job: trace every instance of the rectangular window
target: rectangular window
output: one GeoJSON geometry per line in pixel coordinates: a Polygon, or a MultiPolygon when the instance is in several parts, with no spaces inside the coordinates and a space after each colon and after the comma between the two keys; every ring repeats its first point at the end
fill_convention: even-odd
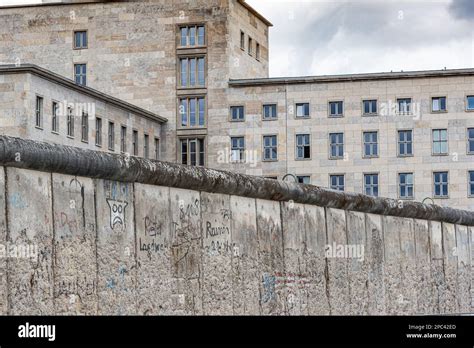
{"type": "Polygon", "coordinates": [[[343,115],[343,101],[332,101],[330,102],[329,103],[329,116],[332,117],[342,117],[343,115]]]}
{"type": "Polygon", "coordinates": [[[235,162],[240,163],[245,161],[245,138],[243,137],[231,137],[231,158],[232,162],[235,162]]]}
{"type": "Polygon", "coordinates": [[[202,24],[197,26],[186,26],[180,28],[180,47],[186,47],[205,46],[205,28],[202,24]]]}
{"type": "Polygon", "coordinates": [[[446,107],[446,97],[435,97],[433,98],[432,99],[432,112],[444,112],[447,110],[446,107]]]}
{"type": "Polygon", "coordinates": [[[256,43],[256,55],[255,55],[257,60],[260,60],[260,44],[258,43],[256,43]]]}
{"type": "Polygon", "coordinates": [[[109,150],[114,151],[115,143],[115,133],[114,124],[113,122],[109,122],[108,127],[108,146],[109,150]]]}
{"type": "Polygon", "coordinates": [[[263,105],[263,118],[264,120],[277,119],[277,104],[267,104],[263,105]]]}
{"type": "Polygon", "coordinates": [[[474,171],[469,171],[468,174],[468,181],[469,186],[468,191],[470,197],[474,197],[474,171]]]}
{"type": "Polygon", "coordinates": [[[399,98],[398,100],[397,98],[398,114],[403,115],[407,115],[411,114],[411,105],[412,101],[411,98],[399,98]]]}
{"type": "Polygon", "coordinates": [[[444,198],[448,197],[448,172],[434,172],[433,174],[434,186],[434,197],[437,198],[444,198]]]}
{"type": "Polygon", "coordinates": [[[310,110],[309,103],[297,103],[296,106],[296,117],[309,117],[310,115],[310,110]]]}
{"type": "Polygon", "coordinates": [[[377,157],[378,155],[378,132],[364,132],[363,134],[364,146],[364,157],[377,157]]]}
{"type": "Polygon", "coordinates": [[[89,125],[88,118],[89,117],[87,113],[83,112],[82,114],[81,123],[81,140],[84,142],[88,142],[89,125]]]}
{"type": "Polygon", "coordinates": [[[469,153],[467,154],[474,154],[474,128],[468,128],[467,131],[468,145],[467,143],[468,148],[467,152],[469,153]]]}
{"type": "Polygon", "coordinates": [[[120,139],[120,151],[123,153],[127,152],[126,151],[126,144],[127,134],[127,130],[126,126],[121,126],[120,139]]]}
{"type": "Polygon", "coordinates": [[[149,157],[149,136],[148,134],[144,134],[144,158],[148,159],[149,157]]]}
{"type": "Polygon", "coordinates": [[[59,115],[58,117],[59,106],[57,102],[52,102],[52,123],[51,121],[52,132],[57,133],[59,132],[59,115]]]}
{"type": "Polygon", "coordinates": [[[74,48],[77,49],[84,49],[88,47],[88,42],[87,31],[75,31],[74,34],[74,48]]]}
{"type": "Polygon", "coordinates": [[[102,146],[102,119],[100,118],[96,118],[96,126],[95,133],[96,131],[95,138],[95,144],[98,146],[102,146]]]}
{"type": "Polygon", "coordinates": [[[448,137],[447,129],[436,129],[432,131],[433,151],[433,155],[443,155],[448,154],[448,141],[447,137],[448,137]]]}
{"type": "Polygon", "coordinates": [[[67,116],[67,136],[72,137],[74,137],[74,120],[73,109],[70,107],[68,107],[67,116]]]}
{"type": "Polygon", "coordinates": [[[344,157],[344,137],[343,133],[331,133],[329,134],[330,144],[330,159],[339,159],[344,157]]]}
{"type": "Polygon", "coordinates": [[[467,96],[466,99],[466,109],[470,111],[474,110],[474,95],[470,95],[472,96],[467,96]]]}
{"type": "Polygon", "coordinates": [[[375,196],[373,197],[378,197],[379,191],[379,179],[378,174],[364,174],[364,190],[366,195],[375,196]]]}
{"type": "Polygon", "coordinates": [[[159,138],[155,138],[154,144],[155,146],[155,160],[159,160],[160,158],[160,143],[159,138]]]}
{"type": "Polygon", "coordinates": [[[301,184],[309,184],[311,183],[310,176],[297,176],[297,182],[301,184]]]}
{"type": "Polygon", "coordinates": [[[205,57],[189,57],[187,58],[180,58],[180,79],[181,87],[205,87],[205,57]]]}
{"type": "Polygon", "coordinates": [[[272,135],[270,136],[263,136],[263,159],[266,161],[276,161],[278,152],[277,149],[277,137],[276,135],[272,135]]]}
{"type": "Polygon", "coordinates": [[[132,135],[132,142],[133,154],[134,156],[138,156],[138,132],[137,130],[133,130],[132,135]]]}
{"type": "Polygon", "coordinates": [[[205,154],[204,139],[198,138],[191,138],[187,139],[180,139],[181,159],[181,163],[186,165],[199,166],[204,166],[205,154]]]}
{"type": "Polygon", "coordinates": [[[399,186],[399,197],[402,198],[408,199],[412,199],[414,194],[413,173],[400,173],[398,174],[399,186]]]}
{"type": "Polygon", "coordinates": [[[377,100],[364,100],[363,103],[363,115],[377,115],[377,100]]]}
{"type": "Polygon", "coordinates": [[[76,84],[84,86],[86,86],[87,82],[87,69],[86,64],[75,64],[74,67],[74,79],[76,83],[76,84]]]}
{"type": "Polygon", "coordinates": [[[191,97],[187,98],[180,98],[180,105],[179,109],[181,122],[181,127],[189,127],[204,126],[205,122],[205,101],[204,97],[191,97]]]}
{"type": "Polygon", "coordinates": [[[398,132],[398,154],[400,157],[407,156],[412,156],[413,154],[413,137],[412,130],[401,130],[399,131],[398,132]]]}
{"type": "Polygon", "coordinates": [[[245,117],[244,110],[244,106],[231,106],[230,109],[231,117],[231,121],[244,121],[245,117]]]}
{"type": "Polygon", "coordinates": [[[35,126],[39,128],[42,128],[43,124],[43,98],[38,96],[36,97],[35,116],[35,126]]]}
{"type": "Polygon", "coordinates": [[[248,53],[251,57],[253,54],[253,40],[250,36],[248,39],[248,53]]]}
{"type": "Polygon", "coordinates": [[[242,30],[240,33],[240,48],[243,50],[245,50],[245,34],[242,30]]]}
{"type": "Polygon", "coordinates": [[[310,142],[310,135],[308,134],[298,134],[300,135],[296,135],[296,159],[310,159],[311,157],[310,142]]]}
{"type": "Polygon", "coordinates": [[[345,179],[344,175],[330,175],[330,188],[333,190],[344,191],[345,189],[345,179]]]}

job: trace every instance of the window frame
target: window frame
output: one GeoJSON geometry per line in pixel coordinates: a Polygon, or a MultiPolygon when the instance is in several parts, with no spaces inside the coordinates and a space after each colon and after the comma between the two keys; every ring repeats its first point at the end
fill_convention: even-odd
{"type": "Polygon", "coordinates": [[[312,159],[311,133],[296,133],[295,136],[295,161],[299,161],[310,160],[312,159]],[[303,147],[303,155],[305,152],[305,148],[308,147],[309,149],[309,157],[299,157],[298,155],[298,151],[299,147],[303,147]],[[302,137],[300,136],[304,137],[307,136],[308,138],[309,143],[307,144],[302,145],[298,145],[298,137],[302,137]]]}
{"type": "Polygon", "coordinates": [[[182,137],[178,137],[178,150],[177,152],[179,157],[177,163],[185,165],[194,166],[199,166],[204,167],[206,164],[206,157],[207,149],[206,138],[203,136],[184,136],[182,137]],[[191,160],[190,142],[196,141],[196,149],[195,153],[196,159],[196,165],[190,164],[191,160]],[[187,142],[187,150],[186,155],[187,159],[187,163],[182,163],[182,144],[183,140],[187,142]],[[203,163],[200,163],[201,151],[203,154],[203,163]],[[200,145],[202,143],[202,149],[201,149],[200,145]]]}
{"type": "MultiPolygon", "coordinates": [[[[474,145],[474,127],[467,127],[466,130],[466,137],[467,145],[466,154],[469,155],[474,155],[474,149],[471,152],[470,149],[470,141],[472,141],[474,145]],[[469,135],[469,131],[472,130],[473,134],[473,138],[470,138],[469,135]]],[[[473,149],[474,147],[473,145],[473,149]]]]}
{"type": "Polygon", "coordinates": [[[311,179],[311,175],[307,174],[302,174],[300,175],[296,175],[296,183],[300,184],[311,185],[312,180],[311,179]],[[299,181],[300,178],[309,178],[309,182],[308,183],[300,182],[299,181]]]}
{"type": "Polygon", "coordinates": [[[397,97],[396,100],[396,110],[397,116],[413,116],[413,98],[411,97],[397,97]],[[401,112],[400,107],[400,101],[402,100],[408,100],[410,101],[409,105],[408,112],[401,112]]]}
{"type": "Polygon", "coordinates": [[[121,124],[120,127],[120,152],[121,154],[125,154],[127,151],[127,126],[123,124],[121,124]]]}
{"type": "Polygon", "coordinates": [[[89,47],[89,43],[88,30],[86,29],[83,29],[79,30],[74,30],[73,33],[73,49],[76,50],[88,49],[89,47]],[[85,33],[86,41],[86,45],[84,46],[76,46],[76,34],[79,33],[85,33]]]}
{"type": "MultiPolygon", "coordinates": [[[[398,172],[397,175],[397,189],[398,193],[397,195],[399,199],[408,200],[414,200],[415,194],[415,177],[414,172],[398,172]],[[412,177],[411,190],[412,188],[412,195],[410,196],[402,196],[401,193],[402,182],[400,181],[401,175],[411,175],[412,177]]],[[[410,185],[404,184],[405,185],[407,191],[410,186],[410,185]]]]}
{"type": "Polygon", "coordinates": [[[108,123],[108,144],[107,142],[108,150],[115,152],[115,124],[114,122],[109,120],[108,123]]]}
{"type": "Polygon", "coordinates": [[[81,142],[86,143],[90,142],[89,141],[89,116],[86,112],[82,111],[81,120],[81,142]],[[84,120],[86,120],[86,121],[84,124],[84,120]]]}
{"type": "Polygon", "coordinates": [[[344,117],[345,109],[344,101],[343,99],[340,99],[336,100],[328,100],[327,104],[328,112],[328,118],[342,118],[344,117]],[[341,103],[342,107],[342,112],[337,114],[332,114],[331,111],[331,104],[334,104],[332,103],[337,103],[337,104],[341,103]]]}
{"type": "MultiPolygon", "coordinates": [[[[329,159],[332,160],[337,160],[344,159],[345,149],[345,139],[344,132],[331,132],[333,133],[328,133],[329,155],[329,159]],[[334,156],[332,156],[332,148],[333,144],[331,142],[331,135],[335,135],[338,134],[342,134],[342,152],[343,152],[342,156],[338,155],[334,156]]],[[[336,143],[335,146],[340,146],[341,143],[336,143]]]]}
{"type": "Polygon", "coordinates": [[[192,129],[207,128],[207,114],[208,108],[206,95],[197,94],[195,95],[184,95],[178,96],[177,106],[178,114],[177,123],[178,121],[177,127],[180,129],[192,129]],[[192,126],[190,124],[190,120],[191,110],[190,106],[192,98],[196,103],[195,118],[197,122],[196,125],[192,126]],[[186,100],[187,105],[186,108],[187,125],[183,125],[183,122],[181,110],[181,104],[182,100],[186,100]],[[204,106],[203,115],[203,125],[199,124],[200,119],[199,106],[199,100],[203,99],[203,108],[204,106]]]}
{"type": "MultiPolygon", "coordinates": [[[[365,130],[363,131],[362,132],[362,158],[368,159],[375,158],[379,158],[380,156],[379,132],[378,130],[365,130]],[[376,133],[376,141],[375,145],[377,150],[377,152],[374,156],[374,154],[367,155],[365,149],[366,149],[365,134],[371,133],[370,134],[376,133]]],[[[374,143],[370,142],[369,144],[371,151],[374,144],[374,143]]]]}
{"type": "Polygon", "coordinates": [[[469,98],[473,98],[474,101],[474,94],[467,94],[465,97],[465,111],[468,112],[474,112],[474,108],[469,108],[469,98]]]}
{"type": "Polygon", "coordinates": [[[245,156],[245,150],[246,144],[244,135],[239,135],[237,136],[230,136],[230,151],[231,151],[230,155],[230,159],[231,163],[244,163],[246,159],[245,156]],[[240,146],[235,149],[234,150],[233,141],[235,139],[242,139],[243,141],[243,147],[240,147],[240,146]],[[234,160],[234,151],[239,151],[239,160],[234,160]]]}
{"type": "Polygon", "coordinates": [[[260,61],[261,57],[261,52],[260,43],[256,42],[255,53],[255,59],[258,61],[260,61]]]}
{"type": "Polygon", "coordinates": [[[449,190],[450,192],[449,185],[449,171],[447,170],[441,170],[439,171],[433,171],[432,174],[432,193],[433,199],[449,199],[449,190]],[[447,179],[446,183],[447,191],[447,195],[439,196],[436,195],[436,187],[435,176],[436,174],[440,174],[442,173],[446,173],[446,177],[447,179]]]}
{"type": "Polygon", "coordinates": [[[144,133],[143,136],[143,158],[148,159],[149,159],[149,155],[150,145],[149,140],[150,138],[148,133],[144,133]]]}
{"type": "Polygon", "coordinates": [[[177,89],[181,90],[200,89],[207,89],[207,68],[208,70],[207,61],[207,54],[202,54],[186,55],[177,55],[177,71],[178,75],[177,82],[177,89]],[[204,84],[200,85],[199,82],[199,62],[200,58],[204,60],[203,72],[204,84]],[[186,71],[186,84],[184,87],[182,84],[182,60],[187,60],[186,71]],[[196,62],[194,72],[194,76],[195,84],[191,86],[191,60],[195,58],[196,62]]]}
{"type": "Polygon", "coordinates": [[[58,113],[60,104],[58,101],[54,100],[52,100],[51,104],[51,108],[52,112],[51,113],[51,132],[58,135],[60,130],[59,117],[58,113]]]}
{"type": "Polygon", "coordinates": [[[245,105],[230,105],[229,108],[229,121],[232,122],[245,122],[246,116],[246,109],[245,105]],[[233,109],[235,108],[242,108],[243,118],[241,119],[233,119],[233,109]]]}
{"type": "Polygon", "coordinates": [[[278,134],[262,134],[262,162],[277,162],[278,160],[278,134]],[[267,159],[265,156],[265,149],[267,148],[271,149],[275,148],[276,150],[276,157],[274,158],[267,159]],[[268,137],[275,137],[276,143],[274,146],[266,147],[265,144],[265,138],[268,137]]]}
{"type": "Polygon", "coordinates": [[[161,158],[160,146],[161,142],[159,137],[154,137],[154,144],[155,154],[154,159],[156,160],[160,160],[161,158]]]}
{"type": "Polygon", "coordinates": [[[448,156],[449,154],[449,133],[448,128],[433,128],[435,129],[431,129],[431,148],[432,156],[448,156]],[[444,141],[438,140],[437,143],[441,143],[446,142],[446,152],[435,153],[435,147],[434,132],[436,131],[446,131],[446,140],[444,141]]]}
{"type": "MultiPolygon", "coordinates": [[[[363,179],[363,194],[372,197],[380,197],[380,186],[381,188],[380,181],[380,174],[377,172],[366,172],[368,173],[363,173],[362,177],[363,179]],[[377,195],[369,194],[367,194],[366,177],[366,176],[377,176],[377,195]]],[[[374,185],[375,184],[371,183],[372,191],[373,193],[373,189],[374,185]]]]}
{"type": "Polygon", "coordinates": [[[139,156],[139,134],[138,129],[132,128],[132,146],[133,156],[139,156]]]}
{"type": "Polygon", "coordinates": [[[468,170],[467,173],[467,177],[468,189],[467,194],[468,192],[468,198],[474,198],[474,170],[468,170]],[[472,182],[471,179],[471,172],[473,176],[472,182]],[[472,188],[473,189],[472,194],[471,191],[472,188]],[[471,184],[473,187],[471,188],[471,184]]]}
{"type": "Polygon", "coordinates": [[[362,99],[361,107],[362,109],[362,113],[361,113],[363,117],[369,117],[378,116],[379,114],[379,106],[378,99],[373,99],[365,98],[367,99],[362,99]],[[375,113],[373,112],[365,113],[365,102],[375,102],[376,111],[375,113]]]}
{"type": "Polygon", "coordinates": [[[241,30],[240,33],[240,49],[244,51],[245,51],[245,32],[241,30]]]}
{"type": "Polygon", "coordinates": [[[184,24],[177,24],[177,49],[190,49],[203,48],[207,47],[207,28],[206,23],[188,23],[184,24]],[[195,45],[190,45],[190,28],[195,28],[195,45]],[[200,26],[204,28],[203,44],[199,44],[199,30],[200,26]],[[186,42],[185,46],[182,45],[182,31],[183,27],[187,29],[186,42]]]}
{"type": "Polygon", "coordinates": [[[278,120],[278,104],[269,102],[270,103],[263,103],[262,106],[262,120],[265,121],[269,121],[278,120]],[[268,107],[274,107],[275,111],[275,116],[273,117],[265,117],[265,108],[268,107]]]}
{"type": "Polygon", "coordinates": [[[247,46],[248,50],[247,51],[249,56],[253,57],[253,41],[254,41],[252,37],[248,36],[247,43],[248,41],[248,48],[247,46]]]}
{"type": "Polygon", "coordinates": [[[70,106],[67,107],[66,124],[66,134],[68,138],[74,139],[75,137],[75,121],[74,108],[70,106]]]}
{"type": "Polygon", "coordinates": [[[35,128],[42,130],[43,130],[44,122],[44,96],[37,94],[35,96],[35,128]]]}
{"type": "Polygon", "coordinates": [[[310,102],[295,102],[295,110],[294,108],[295,114],[295,119],[309,119],[311,116],[311,106],[310,102]],[[307,104],[308,106],[308,115],[298,116],[298,106],[301,105],[305,105],[307,104]]]}
{"type": "MultiPolygon", "coordinates": [[[[397,157],[403,158],[406,157],[413,157],[414,155],[414,130],[412,129],[398,129],[396,130],[397,148],[397,157]],[[400,132],[409,132],[407,131],[411,132],[411,150],[412,148],[411,154],[401,154],[400,151],[400,132]]],[[[404,140],[404,144],[408,144],[408,142],[404,140]]]]}
{"type": "Polygon", "coordinates": [[[101,117],[96,117],[95,120],[95,145],[99,147],[102,147],[103,134],[102,133],[103,126],[102,119],[101,117]]]}
{"type": "MultiPolygon", "coordinates": [[[[330,173],[328,176],[329,181],[328,185],[329,189],[334,190],[341,192],[345,192],[345,186],[346,182],[345,178],[345,174],[341,173],[330,173]],[[332,177],[342,177],[343,179],[343,190],[340,190],[336,188],[333,188],[332,183],[332,177]]],[[[339,186],[339,182],[338,185],[336,186],[339,186]]]]}
{"type": "MultiPolygon", "coordinates": [[[[446,113],[448,112],[448,108],[447,104],[448,100],[447,96],[433,96],[429,99],[431,100],[431,104],[430,109],[431,113],[435,114],[442,113],[446,113]],[[440,99],[443,98],[445,99],[444,103],[445,105],[445,109],[435,110],[434,111],[433,104],[434,100],[439,99],[440,99]]],[[[441,105],[441,104],[442,103],[438,104],[441,105]]]]}
{"type": "Polygon", "coordinates": [[[87,67],[87,63],[83,63],[77,62],[79,63],[74,63],[73,66],[74,81],[76,85],[83,86],[87,86],[87,79],[88,81],[87,72],[88,68],[87,67]],[[85,73],[82,73],[78,75],[76,74],[76,66],[84,66],[85,68],[85,73]],[[77,78],[79,75],[79,77],[82,82],[85,78],[85,83],[81,83],[77,82],[77,78]]]}

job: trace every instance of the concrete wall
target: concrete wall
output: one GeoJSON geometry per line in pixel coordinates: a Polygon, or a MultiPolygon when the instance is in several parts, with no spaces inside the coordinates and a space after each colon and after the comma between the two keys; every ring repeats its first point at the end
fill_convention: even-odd
{"type": "Polygon", "coordinates": [[[471,303],[472,275],[471,264],[474,227],[444,222],[373,214],[293,202],[261,199],[133,182],[121,182],[9,167],[0,167],[0,243],[4,245],[37,245],[35,257],[0,257],[0,314],[73,314],[150,315],[163,314],[186,315],[234,314],[239,315],[309,315],[474,313],[471,303]],[[347,257],[327,257],[328,246],[364,246],[363,258],[347,257]]]}

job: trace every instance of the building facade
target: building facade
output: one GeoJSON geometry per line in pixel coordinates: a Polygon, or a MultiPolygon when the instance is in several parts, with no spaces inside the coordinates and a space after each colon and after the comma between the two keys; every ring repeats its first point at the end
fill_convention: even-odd
{"type": "MultiPolygon", "coordinates": [[[[160,126],[161,158],[168,161],[223,169],[281,179],[288,175],[299,181],[338,189],[408,200],[427,201],[459,208],[474,209],[474,89],[474,69],[288,78],[269,78],[268,69],[269,50],[268,36],[271,23],[242,0],[137,1],[77,1],[0,8],[0,62],[7,64],[33,64],[151,112],[168,121],[160,126]]],[[[134,134],[126,132],[129,140],[134,134]]]]}

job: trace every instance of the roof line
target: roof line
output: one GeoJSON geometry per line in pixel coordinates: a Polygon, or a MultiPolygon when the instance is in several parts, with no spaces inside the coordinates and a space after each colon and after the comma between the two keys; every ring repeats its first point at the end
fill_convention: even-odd
{"type": "Polygon", "coordinates": [[[270,27],[271,27],[274,25],[261,14],[251,6],[244,0],[236,0],[251,13],[257,17],[259,19],[265,24],[270,27]]]}
{"type": "Polygon", "coordinates": [[[343,82],[350,81],[380,80],[395,79],[420,78],[435,77],[466,76],[474,75],[474,68],[465,68],[461,69],[437,70],[429,70],[398,72],[363,73],[357,74],[324,75],[314,76],[286,77],[261,78],[251,79],[229,79],[229,85],[233,87],[258,86],[262,85],[293,84],[318,83],[343,82]]]}
{"type": "Polygon", "coordinates": [[[168,120],[165,118],[149,111],[127,102],[86,86],[82,86],[75,83],[74,81],[64,77],[49,70],[45,69],[33,64],[21,64],[17,65],[0,65],[0,74],[11,73],[30,73],[56,83],[63,86],[104,101],[108,103],[136,114],[165,124],[168,120]]]}
{"type": "Polygon", "coordinates": [[[83,0],[85,1],[67,2],[54,2],[42,3],[44,2],[36,3],[30,3],[11,5],[0,5],[0,10],[2,9],[19,8],[32,7],[53,6],[64,6],[82,4],[94,4],[108,2],[123,2],[120,0],[83,0]]]}

